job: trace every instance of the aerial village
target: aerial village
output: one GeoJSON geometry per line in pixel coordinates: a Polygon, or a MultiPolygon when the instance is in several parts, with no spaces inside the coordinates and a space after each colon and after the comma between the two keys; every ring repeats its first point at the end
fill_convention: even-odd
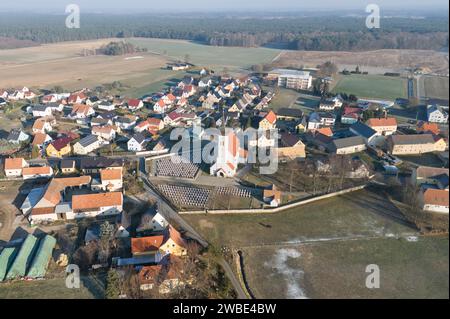
{"type": "Polygon", "coordinates": [[[15,202],[17,211],[13,225],[29,230],[21,239],[1,244],[0,261],[0,281],[44,279],[53,271],[76,263],[83,271],[116,268],[122,276],[133,275],[141,292],[157,288],[158,294],[167,295],[200,279],[187,271],[187,264],[207,246],[182,219],[182,214],[223,212],[276,211],[318,197],[372,184],[379,188],[397,185],[414,193],[417,209],[440,214],[449,214],[448,123],[448,105],[431,104],[427,106],[423,118],[407,123],[399,123],[396,117],[390,114],[390,106],[376,101],[366,101],[344,94],[322,96],[317,106],[309,110],[289,106],[273,108],[271,103],[281,88],[312,94],[313,81],[328,82],[330,78],[316,78],[313,71],[277,69],[268,72],[233,76],[182,63],[168,66],[176,70],[191,69],[190,73],[165,90],[138,98],[107,94],[91,89],[83,89],[73,92],[39,92],[25,88],[0,90],[0,109],[6,110],[11,103],[23,101],[21,126],[5,133],[0,143],[2,172],[1,180],[21,183],[21,191],[15,202]],[[241,144],[235,132],[219,136],[217,157],[209,164],[177,159],[183,155],[170,152],[174,142],[169,137],[174,128],[185,128],[193,140],[201,140],[206,128],[234,128],[237,132],[252,128],[262,132],[278,131],[276,142],[267,134],[252,142],[256,146],[275,147],[278,171],[270,175],[260,174],[259,165],[245,162],[249,145],[241,144]],[[441,161],[441,167],[411,164],[409,157],[432,154],[441,161]],[[200,132],[192,129],[200,126],[200,132]]]}

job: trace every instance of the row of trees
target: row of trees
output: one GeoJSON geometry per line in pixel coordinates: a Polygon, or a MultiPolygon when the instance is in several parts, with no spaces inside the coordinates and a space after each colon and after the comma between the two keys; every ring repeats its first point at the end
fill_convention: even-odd
{"type": "Polygon", "coordinates": [[[249,47],[266,45],[299,50],[364,50],[388,48],[393,49],[440,49],[448,46],[448,19],[435,17],[424,19],[392,18],[383,21],[383,28],[371,31],[365,27],[365,19],[356,17],[294,17],[274,19],[252,18],[205,17],[191,16],[164,16],[130,15],[118,16],[84,14],[81,29],[66,29],[64,23],[65,16],[53,16],[41,15],[30,17],[23,15],[17,16],[13,14],[0,15],[0,37],[12,38],[40,43],[47,43],[74,40],[82,40],[115,37],[125,38],[130,37],[181,39],[191,40],[219,46],[238,46],[249,47]]]}

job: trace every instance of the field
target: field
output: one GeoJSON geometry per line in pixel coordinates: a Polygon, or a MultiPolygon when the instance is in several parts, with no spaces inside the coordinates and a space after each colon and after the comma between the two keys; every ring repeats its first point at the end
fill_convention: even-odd
{"type": "Polygon", "coordinates": [[[276,49],[262,48],[223,47],[213,46],[209,46],[189,41],[157,39],[135,38],[129,41],[142,48],[146,48],[151,52],[167,56],[174,59],[183,60],[188,57],[189,62],[200,66],[216,68],[220,71],[226,66],[229,70],[233,70],[247,68],[254,64],[271,62],[281,51],[276,49]]]}
{"type": "Polygon", "coordinates": [[[441,239],[419,237],[419,242],[410,242],[405,239],[409,236],[418,235],[417,231],[400,220],[392,217],[399,217],[399,211],[381,194],[368,190],[364,190],[318,202],[276,214],[258,215],[182,215],[186,220],[209,241],[219,247],[225,245],[242,251],[244,270],[251,292],[258,298],[413,298],[448,297],[448,238],[441,239]],[[378,264],[381,269],[381,289],[369,290],[365,288],[365,267],[369,264],[378,264]]]}
{"type": "Polygon", "coordinates": [[[407,92],[406,79],[400,78],[375,75],[348,75],[346,76],[339,76],[339,77],[333,91],[337,93],[341,92],[349,94],[353,94],[361,98],[371,98],[393,100],[397,98],[407,98],[407,92]]]}
{"type": "Polygon", "coordinates": [[[297,243],[309,240],[319,240],[333,238],[355,238],[371,236],[385,236],[391,234],[406,234],[415,233],[414,229],[397,222],[386,216],[390,214],[396,215],[400,212],[380,194],[364,190],[324,200],[275,214],[253,215],[245,214],[215,215],[183,215],[184,219],[198,230],[200,234],[216,245],[227,245],[233,247],[243,247],[280,244],[297,243]]]}
{"type": "Polygon", "coordinates": [[[383,74],[386,72],[404,72],[406,68],[417,67],[424,67],[429,68],[432,72],[442,74],[448,74],[449,67],[448,62],[448,53],[428,50],[391,50],[387,49],[383,50],[356,52],[330,51],[284,51],[275,61],[281,66],[286,66],[299,67],[303,65],[309,67],[314,67],[327,61],[331,61],[338,65],[340,72],[345,68],[353,71],[358,64],[363,71],[367,71],[371,74],[383,74]]]}
{"type": "Polygon", "coordinates": [[[432,238],[420,237],[417,242],[409,242],[404,239],[381,238],[377,239],[314,243],[301,245],[271,248],[248,248],[243,250],[246,277],[253,294],[258,298],[387,298],[448,298],[449,280],[449,243],[448,238],[432,238]],[[368,264],[375,264],[379,266],[380,272],[380,289],[367,289],[365,283],[367,274],[365,271],[368,264]]]}
{"type": "Polygon", "coordinates": [[[104,298],[104,284],[98,277],[92,276],[81,276],[80,289],[70,289],[66,287],[64,277],[33,281],[16,281],[16,282],[0,284],[0,299],[100,299],[104,298]]]}
{"type": "Polygon", "coordinates": [[[449,77],[427,76],[423,76],[420,80],[421,84],[424,88],[424,92],[420,91],[421,94],[425,94],[423,95],[428,98],[444,99],[449,100],[449,77]]]}
{"type": "Polygon", "coordinates": [[[181,78],[187,72],[173,71],[165,69],[167,62],[178,60],[184,60],[188,55],[189,61],[200,66],[217,68],[219,72],[226,68],[233,72],[240,72],[253,64],[269,62],[281,51],[264,48],[245,48],[217,47],[207,46],[187,41],[137,38],[128,40],[138,46],[150,50],[146,53],[139,53],[128,56],[84,56],[85,50],[93,50],[115,39],[107,39],[90,41],[68,42],[9,50],[0,50],[0,66],[2,73],[0,80],[0,88],[20,87],[25,86],[32,88],[50,88],[56,85],[61,85],[64,89],[73,90],[86,87],[91,88],[99,85],[116,81],[122,82],[125,86],[120,94],[132,97],[138,97],[161,90],[172,80],[181,78]]]}

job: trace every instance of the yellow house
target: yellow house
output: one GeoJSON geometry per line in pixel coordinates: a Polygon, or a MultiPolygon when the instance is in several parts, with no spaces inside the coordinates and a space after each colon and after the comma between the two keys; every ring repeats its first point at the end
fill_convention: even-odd
{"type": "Polygon", "coordinates": [[[60,158],[71,153],[72,149],[70,143],[72,139],[67,137],[63,137],[56,140],[49,144],[46,149],[47,156],[52,157],[58,157],[60,158]]]}
{"type": "Polygon", "coordinates": [[[273,129],[275,128],[275,124],[277,119],[277,116],[271,109],[261,120],[259,123],[259,129],[262,130],[268,130],[273,129]]]}
{"type": "Polygon", "coordinates": [[[447,144],[444,138],[437,137],[436,139],[435,137],[435,151],[438,151],[443,152],[447,150],[447,144]]]}
{"type": "Polygon", "coordinates": [[[131,238],[131,243],[132,253],[134,257],[138,256],[155,255],[159,253],[163,255],[168,254],[179,256],[183,256],[187,255],[187,242],[183,239],[181,235],[176,229],[169,225],[163,235],[135,238],[131,238]]]}

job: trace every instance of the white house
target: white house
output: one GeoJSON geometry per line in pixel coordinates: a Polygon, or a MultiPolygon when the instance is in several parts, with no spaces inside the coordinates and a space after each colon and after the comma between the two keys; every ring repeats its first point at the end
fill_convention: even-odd
{"type": "Polygon", "coordinates": [[[32,111],[33,117],[40,117],[51,116],[52,114],[52,108],[48,105],[35,105],[32,107],[32,111]]]}
{"type": "Polygon", "coordinates": [[[72,196],[72,214],[67,216],[67,219],[81,218],[86,217],[94,217],[100,215],[115,215],[121,213],[123,210],[123,197],[122,192],[109,192],[105,193],[93,194],[76,195],[72,196]]]}
{"type": "Polygon", "coordinates": [[[448,112],[444,110],[442,106],[435,104],[433,105],[428,105],[427,108],[427,114],[428,122],[435,123],[448,123],[448,112]]]}
{"type": "Polygon", "coordinates": [[[139,232],[145,231],[160,232],[165,230],[169,226],[169,222],[166,219],[161,213],[157,212],[154,214],[147,213],[142,216],[140,225],[137,227],[136,231],[139,232]]]}
{"type": "Polygon", "coordinates": [[[98,102],[97,107],[98,109],[108,111],[113,111],[115,108],[115,104],[111,103],[107,101],[103,101],[99,103],[98,102]]]}
{"type": "Polygon", "coordinates": [[[22,172],[22,176],[24,180],[34,179],[39,178],[49,178],[53,176],[53,170],[51,167],[47,166],[40,166],[38,167],[27,167],[23,168],[22,172]]]}
{"type": "Polygon", "coordinates": [[[88,135],[75,144],[73,148],[74,153],[80,155],[86,155],[94,151],[104,145],[108,144],[108,142],[103,140],[102,138],[96,135],[88,135]]]}
{"type": "Polygon", "coordinates": [[[18,144],[28,141],[30,138],[31,137],[20,129],[13,129],[14,130],[11,130],[9,136],[8,134],[7,140],[9,143],[18,144]]]}
{"type": "Polygon", "coordinates": [[[28,163],[22,158],[6,158],[4,161],[4,169],[6,177],[12,178],[13,177],[18,177],[22,176],[22,172],[23,168],[28,167],[28,163]]]}
{"type": "Polygon", "coordinates": [[[146,139],[142,134],[138,133],[137,133],[133,135],[133,136],[127,143],[127,147],[128,151],[132,151],[135,152],[142,151],[145,149],[146,139]]]}

